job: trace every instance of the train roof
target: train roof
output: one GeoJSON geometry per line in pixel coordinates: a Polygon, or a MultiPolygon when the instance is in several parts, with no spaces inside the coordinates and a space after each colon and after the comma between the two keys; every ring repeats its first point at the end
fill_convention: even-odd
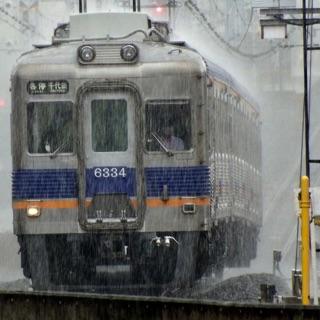
{"type": "Polygon", "coordinates": [[[134,30],[142,30],[146,31],[151,28],[151,21],[147,14],[142,13],[105,12],[101,13],[84,13],[72,15],[70,16],[69,31],[69,35],[70,39],[79,38],[86,38],[119,37],[129,34],[134,30]]]}
{"type": "Polygon", "coordinates": [[[224,83],[229,86],[242,96],[245,100],[249,103],[258,111],[260,111],[259,105],[246,88],[243,86],[232,76],[224,69],[218,65],[213,62],[208,58],[201,54],[194,48],[183,41],[176,41],[175,44],[184,47],[188,48],[196,52],[202,56],[205,63],[207,67],[207,71],[208,75],[224,83]]]}
{"type": "Polygon", "coordinates": [[[221,67],[214,63],[208,59],[204,58],[205,61],[207,65],[207,68],[208,74],[214,78],[223,82],[234,89],[237,92],[246,100],[252,105],[259,111],[259,106],[257,102],[255,100],[250,94],[248,90],[243,86],[233,77],[225,70],[221,67]]]}
{"type": "MultiPolygon", "coordinates": [[[[160,27],[162,32],[164,30],[163,25],[153,21],[145,14],[129,13],[91,13],[89,14],[81,14],[70,16],[70,23],[58,26],[55,31],[52,45],[46,46],[35,46],[38,50],[34,50],[20,57],[19,62],[26,61],[30,63],[39,63],[43,62],[52,63],[65,63],[72,62],[70,54],[68,54],[71,47],[79,45],[79,42],[85,40],[111,40],[110,36],[115,36],[117,40],[124,39],[120,36],[128,33],[127,37],[131,37],[130,31],[135,30],[147,34],[148,28],[153,27],[148,31],[154,30],[160,27]],[[122,27],[118,28],[119,22],[122,27]],[[48,49],[46,50],[39,50],[40,49],[48,49]]],[[[229,73],[209,59],[205,58],[196,50],[184,42],[174,41],[168,42],[165,35],[159,38],[158,42],[164,42],[170,45],[183,47],[197,53],[205,61],[207,68],[207,73],[212,77],[224,83],[229,86],[238,93],[257,110],[259,110],[258,104],[244,87],[234,78],[229,73]]],[[[163,51],[161,57],[162,58],[168,59],[167,51],[157,49],[163,51]]],[[[191,60],[198,60],[195,55],[189,54],[191,60]]],[[[176,56],[170,59],[180,60],[176,56]]],[[[146,61],[150,60],[145,56],[146,61]]]]}

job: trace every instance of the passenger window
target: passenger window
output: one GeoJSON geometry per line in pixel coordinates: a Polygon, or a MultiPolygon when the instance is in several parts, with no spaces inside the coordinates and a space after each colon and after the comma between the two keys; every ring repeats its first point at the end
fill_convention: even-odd
{"type": "Polygon", "coordinates": [[[183,101],[165,101],[160,102],[156,101],[157,102],[149,102],[146,106],[146,112],[145,116],[146,122],[146,149],[149,151],[161,151],[161,149],[166,149],[174,152],[190,150],[191,148],[191,110],[189,102],[183,101]]]}
{"type": "Polygon", "coordinates": [[[127,101],[123,99],[111,100],[93,100],[91,104],[92,124],[92,149],[96,152],[109,152],[126,151],[128,147],[127,113],[127,101]]]}
{"type": "Polygon", "coordinates": [[[33,154],[60,153],[73,153],[73,105],[71,102],[59,101],[57,102],[32,102],[27,105],[27,127],[28,151],[33,154]]]}

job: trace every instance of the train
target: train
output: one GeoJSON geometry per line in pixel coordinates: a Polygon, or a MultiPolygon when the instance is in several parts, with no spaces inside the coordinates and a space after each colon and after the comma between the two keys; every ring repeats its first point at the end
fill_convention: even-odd
{"type": "Polygon", "coordinates": [[[12,186],[13,227],[20,246],[21,266],[26,277],[31,279],[34,290],[49,290],[57,287],[83,285],[87,287],[111,283],[113,275],[126,274],[132,283],[143,284],[189,286],[206,273],[214,273],[217,279],[222,277],[224,268],[249,266],[251,260],[256,257],[259,233],[262,223],[261,162],[261,126],[259,108],[248,92],[228,73],[184,42],[171,40],[168,24],[151,20],[145,13],[109,13],[83,13],[70,16],[70,21],[55,28],[51,45],[39,45],[19,58],[11,76],[12,107],[11,112],[12,186]]]}

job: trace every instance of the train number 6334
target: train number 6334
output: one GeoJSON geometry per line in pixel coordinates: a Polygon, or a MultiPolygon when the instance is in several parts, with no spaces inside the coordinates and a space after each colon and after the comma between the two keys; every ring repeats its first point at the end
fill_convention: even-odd
{"type": "Polygon", "coordinates": [[[97,178],[115,178],[120,177],[124,178],[127,176],[126,169],[125,167],[101,167],[103,168],[98,167],[94,169],[94,176],[97,178]]]}

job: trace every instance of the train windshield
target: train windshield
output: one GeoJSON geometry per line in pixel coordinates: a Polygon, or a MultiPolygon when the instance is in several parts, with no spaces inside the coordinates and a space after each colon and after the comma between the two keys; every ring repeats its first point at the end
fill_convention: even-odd
{"type": "Polygon", "coordinates": [[[149,151],[161,151],[161,149],[173,151],[173,152],[186,151],[191,149],[191,110],[189,102],[184,101],[180,102],[174,101],[175,102],[151,102],[146,105],[146,112],[145,116],[146,122],[146,149],[149,151]]]}
{"type": "Polygon", "coordinates": [[[123,99],[101,99],[97,100],[93,100],[91,104],[92,124],[92,147],[94,152],[114,152],[125,151],[128,149],[127,108],[127,101],[123,99]]]}
{"type": "Polygon", "coordinates": [[[71,102],[61,101],[55,102],[32,102],[27,105],[27,117],[28,139],[28,151],[33,154],[71,153],[73,152],[73,115],[72,108],[73,104],[71,102]]]}

